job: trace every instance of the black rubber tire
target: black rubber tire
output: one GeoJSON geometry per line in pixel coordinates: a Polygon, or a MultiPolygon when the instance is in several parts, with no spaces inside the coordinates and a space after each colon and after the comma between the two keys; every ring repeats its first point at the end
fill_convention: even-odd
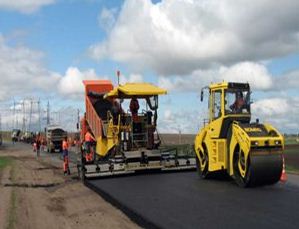
{"type": "Polygon", "coordinates": [[[78,171],[78,176],[80,180],[84,183],[86,178],[85,173],[85,169],[83,164],[82,163],[77,165],[78,171]]]}
{"type": "Polygon", "coordinates": [[[206,149],[204,153],[203,153],[207,161],[207,162],[203,170],[202,170],[200,165],[199,164],[199,160],[196,156],[196,167],[198,175],[203,179],[205,179],[209,178],[209,173],[208,169],[209,163],[208,152],[207,154],[206,149]]]}
{"type": "Polygon", "coordinates": [[[250,157],[247,161],[247,168],[246,173],[244,178],[241,176],[238,165],[239,155],[241,151],[239,152],[234,152],[233,161],[233,168],[234,178],[237,184],[241,187],[245,188],[250,186],[250,177],[251,173],[250,162],[250,157]]]}

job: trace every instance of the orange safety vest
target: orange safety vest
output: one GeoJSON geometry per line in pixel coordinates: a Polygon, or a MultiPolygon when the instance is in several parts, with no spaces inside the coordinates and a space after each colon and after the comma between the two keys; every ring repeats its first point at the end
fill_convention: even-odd
{"type": "Polygon", "coordinates": [[[68,142],[64,140],[62,146],[63,151],[64,150],[68,150],[68,142]]]}
{"type": "Polygon", "coordinates": [[[89,142],[93,141],[93,138],[90,132],[86,132],[85,137],[85,142],[89,142]]]}

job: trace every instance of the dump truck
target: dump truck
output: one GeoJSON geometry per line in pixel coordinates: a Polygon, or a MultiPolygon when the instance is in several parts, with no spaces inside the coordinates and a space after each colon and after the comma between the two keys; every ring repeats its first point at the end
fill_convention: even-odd
{"type": "Polygon", "coordinates": [[[178,152],[176,148],[170,149],[161,147],[161,140],[157,131],[158,105],[158,96],[168,93],[167,91],[148,83],[128,83],[114,87],[110,80],[85,80],[83,83],[85,87],[85,99],[86,111],[81,123],[81,142],[84,142],[84,136],[88,130],[96,140],[89,150],[83,144],[81,148],[81,155],[77,163],[79,175],[82,179],[93,177],[103,177],[134,173],[138,171],[158,170],[162,171],[183,170],[196,169],[195,156],[190,152],[178,152]],[[129,103],[133,98],[145,106],[134,115],[129,109],[129,103]]]}
{"type": "Polygon", "coordinates": [[[284,137],[272,125],[260,123],[258,119],[254,122],[251,122],[251,116],[250,85],[247,83],[221,82],[223,83],[216,83],[202,89],[201,94],[201,102],[206,88],[209,92],[209,119],[207,124],[200,130],[195,139],[195,146],[197,169],[201,178],[208,178],[217,175],[229,174],[235,180],[237,184],[243,187],[262,185],[269,185],[278,182],[282,173],[283,165],[284,137]]]}
{"type": "Polygon", "coordinates": [[[47,148],[47,152],[61,152],[62,150],[62,142],[67,135],[67,133],[61,126],[57,125],[50,125],[46,127],[46,136],[47,148]]]}

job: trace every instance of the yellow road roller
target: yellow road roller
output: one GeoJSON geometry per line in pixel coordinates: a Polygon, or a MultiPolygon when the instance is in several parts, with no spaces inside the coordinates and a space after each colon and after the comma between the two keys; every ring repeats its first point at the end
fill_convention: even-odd
{"type": "Polygon", "coordinates": [[[212,84],[206,87],[201,90],[201,102],[203,99],[205,90],[209,91],[209,118],[195,138],[195,147],[197,167],[198,172],[201,178],[208,178],[216,174],[228,174],[235,180],[237,184],[243,187],[266,185],[274,184],[279,181],[282,172],[283,164],[284,138],[272,125],[259,123],[258,118],[255,122],[251,122],[251,114],[250,85],[247,83],[222,82],[212,84]]]}

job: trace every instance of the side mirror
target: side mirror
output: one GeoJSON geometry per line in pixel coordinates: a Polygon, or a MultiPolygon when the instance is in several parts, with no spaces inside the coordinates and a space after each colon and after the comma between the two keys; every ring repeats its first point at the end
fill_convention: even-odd
{"type": "Polygon", "coordinates": [[[203,101],[204,93],[203,88],[201,91],[201,103],[203,101]]]}

